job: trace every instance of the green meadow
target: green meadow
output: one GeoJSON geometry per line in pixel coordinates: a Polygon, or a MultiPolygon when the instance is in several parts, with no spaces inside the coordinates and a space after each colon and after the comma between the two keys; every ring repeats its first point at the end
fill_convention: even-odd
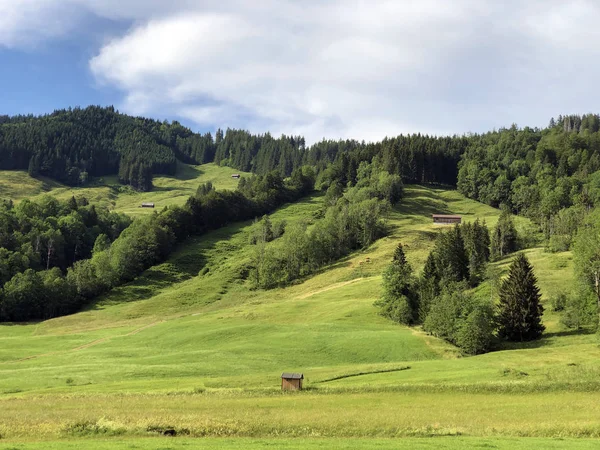
{"type": "MultiPolygon", "coordinates": [[[[456,191],[437,187],[407,186],[405,199],[387,215],[390,234],[364,251],[354,253],[313,276],[288,287],[265,291],[252,289],[245,276],[255,248],[249,244],[252,222],[239,223],[184,242],[166,262],[147,270],[133,282],[112,291],[80,313],[38,323],[0,325],[0,449],[75,448],[370,448],[598,448],[600,435],[600,350],[597,335],[565,329],[549,306],[550,295],[573,284],[571,253],[547,253],[529,221],[517,217],[517,228],[527,240],[527,254],[535,270],[546,307],[544,337],[538,342],[507,345],[485,355],[463,358],[456,348],[417,329],[400,326],[380,317],[372,303],[380,296],[381,273],[398,242],[403,242],[409,261],[418,272],[421,268],[440,228],[431,223],[432,212],[463,214],[464,220],[484,219],[491,228],[497,220],[500,211],[463,197],[456,191]],[[282,394],[279,375],[284,371],[304,372],[306,390],[282,394]],[[159,436],[166,429],[176,430],[176,438],[159,436]]],[[[233,169],[207,165],[183,168],[176,178],[155,178],[155,189],[149,193],[117,192],[116,181],[105,180],[96,187],[74,189],[23,179],[29,196],[47,193],[63,197],[80,194],[128,214],[141,214],[140,201],[154,201],[159,208],[170,203],[182,204],[201,182],[211,181],[220,189],[234,189],[233,169]]],[[[276,210],[271,220],[313,221],[325,198],[319,194],[276,210]]],[[[494,295],[486,282],[475,290],[476,296],[494,295]]],[[[10,183],[0,185],[0,197],[10,196],[10,183]]],[[[494,264],[505,274],[510,257],[494,264]]]]}
{"type": "Polygon", "coordinates": [[[161,209],[165,206],[172,205],[184,205],[190,195],[194,194],[201,183],[212,182],[217,189],[235,189],[239,180],[230,176],[234,174],[251,175],[228,167],[222,167],[213,163],[196,166],[178,163],[176,176],[157,176],[153,178],[154,189],[150,192],[139,192],[128,186],[120,184],[116,176],[108,176],[95,179],[86,187],[69,187],[47,178],[33,179],[24,171],[0,171],[0,199],[9,198],[18,201],[24,198],[29,198],[34,200],[41,195],[49,194],[63,200],[73,197],[85,197],[92,203],[133,216],[152,213],[152,209],[140,208],[141,202],[150,202],[155,203],[155,208],[161,209]]]}

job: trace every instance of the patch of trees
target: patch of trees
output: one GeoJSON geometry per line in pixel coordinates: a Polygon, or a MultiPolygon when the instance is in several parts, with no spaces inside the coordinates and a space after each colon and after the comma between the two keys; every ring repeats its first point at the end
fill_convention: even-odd
{"type": "Polygon", "coordinates": [[[45,196],[38,203],[25,199],[16,206],[9,202],[0,203],[0,320],[27,320],[31,318],[45,318],[73,311],[77,304],[69,295],[70,289],[63,289],[64,273],[72,266],[91,257],[100,242],[108,245],[118,238],[131,222],[126,216],[89,205],[84,197],[61,202],[50,196],[45,196]]]}
{"type": "Polygon", "coordinates": [[[561,292],[557,293],[557,297],[553,304],[555,311],[563,311],[562,322],[569,327],[577,329],[588,326],[595,328],[599,325],[600,305],[600,210],[595,210],[585,218],[574,239],[573,252],[576,278],[578,285],[568,293],[561,292]]]}
{"type": "Polygon", "coordinates": [[[305,156],[304,163],[316,167],[318,172],[317,185],[329,186],[332,180],[336,180],[345,186],[353,186],[357,180],[360,162],[373,162],[390,174],[399,175],[404,183],[436,183],[454,185],[457,179],[458,163],[469,142],[467,137],[433,137],[417,134],[391,138],[386,138],[380,142],[367,143],[350,140],[342,141],[322,141],[311,146],[305,156]]]}
{"type": "Polygon", "coordinates": [[[499,286],[499,301],[496,306],[490,299],[477,298],[468,291],[481,282],[487,272],[486,267],[491,255],[490,247],[491,241],[487,225],[478,221],[457,225],[452,229],[439,234],[434,248],[430,253],[420,276],[416,277],[406,258],[403,247],[399,244],[389,265],[383,273],[383,295],[376,303],[382,315],[394,321],[407,325],[421,324],[424,330],[458,346],[465,354],[476,354],[488,351],[496,339],[515,341],[525,341],[539,338],[544,328],[541,322],[543,309],[540,303],[540,295],[533,269],[523,254],[518,255],[511,264],[508,276],[499,286]]]}
{"type": "Polygon", "coordinates": [[[322,218],[311,226],[305,221],[286,227],[285,232],[281,238],[268,245],[269,238],[274,236],[262,223],[262,233],[257,235],[256,244],[252,265],[251,276],[256,287],[267,288],[289,284],[295,280],[309,275],[355,250],[367,247],[387,232],[383,217],[385,212],[389,206],[399,201],[402,195],[402,182],[399,176],[394,176],[369,164],[362,163],[358,171],[358,178],[355,186],[344,192],[339,183],[332,184],[327,191],[322,218]]]}
{"type": "Polygon", "coordinates": [[[548,248],[553,251],[564,251],[570,248],[578,226],[586,212],[600,204],[600,132],[598,128],[600,117],[594,113],[581,116],[559,116],[558,120],[552,119],[546,129],[518,128],[514,125],[510,128],[470,137],[468,145],[460,160],[457,186],[462,193],[469,197],[496,207],[503,205],[513,212],[529,217],[540,226],[546,237],[548,248]]]}
{"type": "Polygon", "coordinates": [[[303,156],[306,150],[304,137],[298,136],[287,136],[283,135],[279,138],[274,138],[268,133],[261,135],[253,135],[246,131],[242,130],[227,129],[225,135],[221,130],[217,130],[216,139],[214,162],[221,165],[226,165],[241,170],[261,174],[265,174],[272,171],[276,171],[283,176],[288,176],[296,169],[303,165],[303,156]]]}
{"type": "Polygon", "coordinates": [[[176,164],[173,141],[178,128],[176,123],[172,125],[147,119],[130,117],[116,112],[113,108],[89,107],[84,109],[59,110],[44,116],[17,116],[6,119],[0,126],[0,168],[28,170],[31,176],[45,175],[69,185],[85,184],[89,177],[119,173],[121,180],[139,189],[146,189],[151,185],[151,173],[175,174],[176,164]],[[141,178],[149,176],[150,180],[140,182],[141,178]]]}

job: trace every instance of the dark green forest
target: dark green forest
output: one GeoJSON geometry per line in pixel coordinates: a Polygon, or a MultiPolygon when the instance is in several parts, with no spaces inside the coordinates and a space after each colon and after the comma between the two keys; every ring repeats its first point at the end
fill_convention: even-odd
{"type": "Polygon", "coordinates": [[[121,114],[112,107],[91,106],[84,109],[78,108],[57,111],[43,116],[0,116],[0,169],[27,170],[31,176],[43,175],[72,186],[86,184],[90,178],[106,175],[118,175],[121,182],[143,191],[151,190],[153,174],[175,174],[177,160],[194,165],[211,162],[262,175],[276,170],[283,177],[289,177],[294,170],[306,165],[314,167],[321,180],[329,185],[334,178],[344,185],[356,183],[358,166],[362,162],[369,162],[378,154],[382,167],[389,172],[401,175],[406,182],[455,184],[458,161],[468,142],[465,137],[437,138],[419,135],[401,136],[373,144],[353,140],[337,141],[324,140],[308,148],[303,137],[291,136],[272,137],[269,133],[257,136],[242,130],[217,130],[214,137],[210,133],[198,134],[176,122],[164,122],[121,114]]]}

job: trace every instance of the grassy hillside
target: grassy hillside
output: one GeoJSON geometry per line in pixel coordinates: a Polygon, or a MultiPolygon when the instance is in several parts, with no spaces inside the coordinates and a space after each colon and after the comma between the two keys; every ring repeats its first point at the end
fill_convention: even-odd
{"type": "Polygon", "coordinates": [[[112,176],[95,179],[88,187],[78,188],[72,188],[46,178],[33,178],[23,171],[0,171],[0,199],[9,198],[18,201],[24,198],[35,198],[41,195],[49,194],[61,199],[84,196],[92,203],[99,204],[116,211],[125,213],[132,216],[151,213],[153,209],[139,208],[142,202],[155,202],[155,207],[160,209],[171,204],[181,205],[185,203],[190,195],[194,193],[199,185],[210,181],[218,189],[235,189],[239,180],[230,176],[235,173],[250,175],[228,167],[222,167],[215,164],[207,164],[194,166],[178,163],[176,176],[158,176],[153,179],[154,189],[149,192],[138,192],[130,187],[118,183],[117,176],[112,176]]]}
{"type": "MultiPolygon", "coordinates": [[[[563,330],[554,313],[545,313],[546,333],[542,340],[475,357],[461,358],[453,347],[416,329],[398,326],[378,316],[373,301],[380,295],[381,269],[387,264],[398,241],[404,242],[409,262],[419,271],[440,227],[431,223],[432,212],[452,212],[473,221],[477,216],[493,226],[500,212],[445,189],[409,186],[406,200],[388,216],[392,233],[363,252],[353,254],[319,274],[288,288],[253,292],[243,278],[253,250],[248,244],[251,223],[237,224],[186,242],[168,261],[145,272],[138,280],[114,291],[81,313],[36,324],[0,325],[0,433],[11,440],[34,436],[51,439],[114,435],[148,436],[148,430],[168,426],[196,436],[312,437],[485,436],[600,437],[600,381],[600,352],[595,335],[563,330]],[[304,371],[308,391],[283,395],[278,391],[281,371],[304,371]]],[[[550,294],[572,282],[571,253],[548,254],[539,246],[527,250],[547,303],[550,294]]],[[[316,196],[278,210],[272,219],[291,222],[312,217],[322,204],[322,197],[316,196]]],[[[461,441],[454,437],[443,441],[448,448],[458,448],[461,441]]],[[[305,447],[304,441],[292,441],[290,449],[305,447]]],[[[487,285],[477,289],[478,295],[490,295],[487,285]]],[[[520,218],[517,227],[524,231],[530,224],[520,218]]],[[[493,440],[514,448],[526,444],[493,440]]],[[[505,271],[510,258],[495,264],[505,271]]],[[[227,441],[223,448],[241,441],[227,441]]]]}

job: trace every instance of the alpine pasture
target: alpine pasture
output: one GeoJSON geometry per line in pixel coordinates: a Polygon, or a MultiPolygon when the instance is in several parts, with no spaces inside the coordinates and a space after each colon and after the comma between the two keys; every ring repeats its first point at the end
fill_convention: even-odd
{"type": "MultiPolygon", "coordinates": [[[[546,307],[544,336],[540,341],[509,345],[485,355],[463,358],[456,348],[419,330],[398,325],[379,316],[373,303],[380,295],[381,273],[399,242],[403,242],[409,263],[419,272],[440,228],[431,222],[432,213],[461,214],[466,221],[482,218],[493,227],[500,212],[443,187],[407,185],[404,200],[387,215],[390,234],[365,250],[353,254],[309,278],[285,288],[251,291],[245,275],[254,248],[249,244],[252,222],[238,223],[184,242],[165,262],[149,269],[134,281],[110,292],[80,313],[37,323],[0,325],[0,448],[260,448],[267,445],[282,448],[463,448],[467,446],[502,448],[597,448],[600,433],[600,352],[596,334],[564,329],[548,304],[550,295],[569,286],[573,279],[571,253],[546,253],[528,219],[515,217],[518,231],[528,239],[526,253],[534,267],[546,307]],[[279,384],[282,371],[304,372],[305,391],[281,394],[279,384]],[[175,430],[175,440],[161,435],[167,430],[175,430]]],[[[155,178],[153,192],[134,193],[107,179],[92,187],[79,189],[23,178],[0,185],[0,197],[20,198],[49,194],[64,198],[80,194],[130,215],[153,213],[138,206],[142,201],[156,202],[156,209],[171,203],[182,204],[201,182],[211,181],[220,189],[232,189],[238,181],[230,177],[236,170],[212,165],[182,166],[177,178],[155,178]]],[[[278,209],[270,218],[285,221],[315,220],[325,198],[315,195],[278,209]]],[[[476,295],[493,296],[492,288],[485,282],[475,290],[476,295]]],[[[493,264],[505,272],[513,255],[493,264]]]]}

